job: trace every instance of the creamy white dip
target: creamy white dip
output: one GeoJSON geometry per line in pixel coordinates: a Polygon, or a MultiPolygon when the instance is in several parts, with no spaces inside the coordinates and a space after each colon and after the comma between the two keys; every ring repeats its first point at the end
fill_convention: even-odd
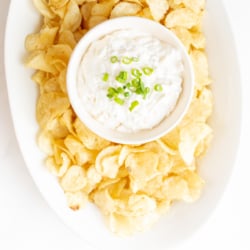
{"type": "Polygon", "coordinates": [[[181,54],[176,48],[169,44],[161,41],[151,35],[134,30],[119,30],[103,37],[99,40],[93,42],[83,56],[78,69],[77,82],[78,94],[84,108],[91,116],[106,127],[119,131],[130,132],[135,132],[141,130],[151,129],[162,121],[164,117],[168,116],[175,107],[181,93],[183,80],[184,68],[181,54]],[[149,93],[144,97],[133,92],[130,92],[130,96],[125,98],[122,96],[123,102],[122,106],[106,96],[110,87],[117,88],[124,85],[116,80],[117,75],[123,70],[128,73],[126,82],[130,82],[133,78],[130,71],[135,68],[141,71],[145,66],[154,70],[149,76],[142,73],[140,77],[146,87],[150,89],[149,93]],[[139,59],[125,65],[120,59],[125,57],[139,59]],[[133,100],[139,103],[131,112],[130,108],[133,100]],[[119,62],[111,63],[111,57],[117,57],[119,62]],[[154,87],[157,84],[161,86],[161,91],[156,91],[154,87]],[[108,75],[107,79],[103,80],[104,73],[108,75]]]}

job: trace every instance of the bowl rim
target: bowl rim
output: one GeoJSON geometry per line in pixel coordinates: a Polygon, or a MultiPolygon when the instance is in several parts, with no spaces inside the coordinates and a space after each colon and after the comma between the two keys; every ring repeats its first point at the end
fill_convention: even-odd
{"type": "Polygon", "coordinates": [[[195,79],[193,65],[190,57],[185,47],[176,35],[171,30],[155,21],[140,17],[128,16],[123,17],[119,17],[107,20],[97,25],[86,33],[80,40],[73,51],[68,64],[66,75],[66,86],[70,102],[78,118],[84,123],[86,127],[99,136],[105,139],[116,143],[125,144],[141,144],[155,140],[174,129],[180,122],[186,113],[191,103],[194,92],[195,84],[195,79]],[[116,31],[126,29],[140,29],[140,31],[148,33],[158,38],[159,39],[169,43],[175,47],[181,52],[184,66],[184,79],[188,79],[182,83],[182,91],[175,107],[161,122],[155,125],[152,129],[142,130],[135,132],[121,132],[106,127],[97,121],[80,105],[80,101],[78,96],[76,82],[77,70],[81,60],[85,52],[93,41],[97,40],[104,36],[116,31]]]}

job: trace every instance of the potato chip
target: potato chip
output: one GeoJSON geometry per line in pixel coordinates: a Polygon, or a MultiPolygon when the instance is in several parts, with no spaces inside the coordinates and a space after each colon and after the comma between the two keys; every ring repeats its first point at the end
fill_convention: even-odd
{"type": "Polygon", "coordinates": [[[110,17],[112,18],[124,16],[129,16],[136,15],[142,9],[140,5],[136,3],[124,2],[120,2],[112,9],[110,17]]]}
{"type": "Polygon", "coordinates": [[[96,170],[103,176],[111,178],[115,178],[118,172],[121,165],[119,163],[119,155],[121,150],[121,146],[119,145],[117,146],[111,146],[107,147],[104,149],[97,155],[96,160],[95,167],[96,165],[96,170]]]}
{"type": "Polygon", "coordinates": [[[208,63],[207,58],[204,51],[196,50],[195,49],[190,52],[191,59],[193,63],[195,74],[196,83],[196,87],[197,89],[201,89],[204,86],[206,86],[210,84],[211,82],[208,71],[208,63]]]}
{"type": "Polygon", "coordinates": [[[59,9],[65,6],[70,0],[48,0],[48,6],[51,8],[52,7],[56,9],[59,9]]]}
{"type": "Polygon", "coordinates": [[[68,207],[75,211],[80,209],[84,208],[86,204],[88,201],[88,197],[85,193],[81,191],[76,191],[78,192],[65,192],[66,200],[67,198],[67,203],[68,207]]]}
{"type": "Polygon", "coordinates": [[[49,47],[53,45],[57,34],[58,28],[56,27],[51,28],[47,27],[44,27],[40,32],[36,34],[32,34],[27,36],[25,42],[25,47],[27,51],[41,50],[45,50],[49,47]]]}
{"type": "Polygon", "coordinates": [[[76,131],[76,133],[79,138],[88,149],[93,150],[100,150],[110,145],[110,142],[96,135],[92,132],[77,118],[74,123],[74,127],[76,131]]]}
{"type": "Polygon", "coordinates": [[[51,156],[47,158],[45,164],[49,171],[56,176],[61,177],[64,175],[70,166],[71,165],[71,161],[67,155],[66,153],[62,152],[59,157],[61,158],[61,162],[60,163],[56,163],[55,158],[51,156]]]}
{"type": "Polygon", "coordinates": [[[87,163],[95,163],[96,153],[87,149],[78,139],[71,135],[69,135],[65,138],[64,143],[66,147],[70,153],[74,158],[77,164],[81,166],[85,165],[87,163]]]}
{"type": "Polygon", "coordinates": [[[210,127],[204,123],[192,123],[192,122],[183,127],[180,133],[180,139],[179,150],[181,155],[183,159],[186,163],[188,165],[190,165],[194,159],[194,155],[196,148],[201,141],[209,135],[212,131],[210,127]]]}
{"type": "Polygon", "coordinates": [[[192,28],[200,22],[200,16],[197,16],[192,10],[185,8],[179,8],[181,9],[176,9],[170,12],[169,13],[166,18],[165,17],[164,23],[167,28],[182,27],[188,29],[192,28]]]}
{"type": "Polygon", "coordinates": [[[115,3],[115,0],[110,0],[106,1],[99,3],[94,4],[92,8],[91,9],[91,15],[94,16],[103,16],[108,18],[115,3]]]}
{"type": "Polygon", "coordinates": [[[42,71],[49,73],[56,74],[57,72],[56,67],[55,69],[54,65],[49,64],[46,57],[46,53],[45,51],[35,50],[27,58],[25,63],[27,67],[42,71]]]}
{"type": "Polygon", "coordinates": [[[68,99],[64,94],[55,92],[50,92],[52,93],[45,93],[41,95],[40,96],[38,100],[37,106],[37,110],[36,114],[37,116],[37,120],[41,127],[44,128],[46,127],[48,122],[56,117],[61,115],[69,108],[70,104],[68,99]]]}
{"type": "Polygon", "coordinates": [[[82,20],[82,16],[78,5],[75,1],[69,1],[68,5],[67,6],[67,10],[62,23],[61,28],[62,32],[64,30],[69,30],[73,32],[77,30],[78,29],[80,25],[82,20]]]}
{"type": "Polygon", "coordinates": [[[74,166],[71,166],[60,180],[60,183],[64,191],[75,192],[80,190],[86,186],[87,182],[86,176],[86,172],[82,167],[77,165],[72,165],[74,166]]]}
{"type": "Polygon", "coordinates": [[[141,17],[153,20],[153,17],[149,8],[147,7],[145,8],[144,8],[137,14],[140,18],[141,17]]]}
{"type": "Polygon", "coordinates": [[[196,13],[200,13],[199,12],[204,10],[205,6],[205,0],[175,0],[176,5],[177,4],[182,4],[180,3],[184,4],[184,6],[190,9],[196,13]]]}
{"type": "Polygon", "coordinates": [[[39,147],[42,151],[43,152],[48,155],[53,155],[52,137],[50,133],[46,130],[40,130],[37,136],[37,143],[39,147]]]}
{"type": "Polygon", "coordinates": [[[163,18],[167,11],[168,11],[169,7],[167,0],[146,0],[146,2],[148,5],[151,13],[155,21],[159,21],[163,18]]]}
{"type": "Polygon", "coordinates": [[[107,20],[107,17],[105,16],[92,16],[88,19],[86,27],[89,29],[90,29],[106,20],[107,20]]]}
{"type": "Polygon", "coordinates": [[[66,44],[70,46],[72,50],[76,46],[76,42],[73,32],[69,30],[62,30],[64,31],[60,32],[58,40],[58,44],[66,44]]]}
{"type": "Polygon", "coordinates": [[[81,12],[82,18],[83,16],[84,21],[86,21],[90,18],[91,14],[91,11],[94,5],[95,6],[97,2],[96,0],[95,1],[87,2],[82,5],[80,10],[81,12]]]}

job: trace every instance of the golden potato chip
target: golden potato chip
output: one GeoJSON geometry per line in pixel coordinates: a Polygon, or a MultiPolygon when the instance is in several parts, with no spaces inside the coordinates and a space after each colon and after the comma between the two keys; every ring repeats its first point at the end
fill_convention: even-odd
{"type": "Polygon", "coordinates": [[[78,29],[78,30],[74,32],[74,37],[76,41],[77,42],[86,34],[88,30],[87,31],[86,27],[83,29],[78,29]]]}
{"type": "Polygon", "coordinates": [[[211,82],[208,71],[208,63],[207,58],[205,52],[199,50],[195,50],[195,49],[190,52],[190,56],[193,63],[195,74],[196,83],[196,87],[197,89],[201,89],[204,86],[206,86],[210,84],[211,82]]]}
{"type": "Polygon", "coordinates": [[[119,156],[121,149],[122,146],[120,145],[116,145],[118,146],[111,146],[107,147],[104,149],[97,155],[95,164],[97,172],[99,173],[103,176],[111,178],[115,178],[118,172],[121,165],[119,163],[119,156]]]}
{"type": "Polygon", "coordinates": [[[54,119],[52,119],[49,121],[48,122],[46,128],[50,132],[53,137],[53,138],[57,139],[61,139],[66,137],[69,133],[69,132],[66,126],[60,122],[60,118],[58,117],[54,119]]]}
{"type": "Polygon", "coordinates": [[[110,142],[98,136],[92,132],[77,118],[74,123],[74,127],[76,131],[76,133],[79,138],[88,149],[93,150],[100,150],[110,145],[110,142]]]}
{"type": "Polygon", "coordinates": [[[66,44],[70,46],[73,50],[76,45],[76,41],[73,33],[71,32],[73,31],[67,30],[63,30],[63,31],[59,33],[58,44],[66,44]]]}
{"type": "Polygon", "coordinates": [[[175,27],[171,29],[175,34],[181,41],[184,45],[186,48],[188,52],[189,50],[193,39],[191,34],[189,30],[183,27],[176,26],[178,27],[175,27]]]}
{"type": "Polygon", "coordinates": [[[67,65],[68,62],[71,54],[72,52],[72,50],[70,46],[65,44],[56,44],[58,45],[54,45],[49,48],[48,48],[46,56],[46,60],[52,65],[56,63],[57,62],[63,62],[61,63],[67,65]]]}
{"type": "Polygon", "coordinates": [[[85,20],[83,21],[87,21],[90,17],[91,15],[91,11],[94,5],[95,6],[97,2],[98,1],[94,0],[96,1],[86,2],[82,5],[80,10],[81,12],[82,18],[85,20]]]}
{"type": "Polygon", "coordinates": [[[88,195],[81,191],[76,191],[78,192],[65,192],[65,194],[67,201],[68,207],[75,211],[80,209],[84,208],[88,200],[88,195]]]}
{"type": "Polygon", "coordinates": [[[187,170],[188,171],[183,172],[182,175],[186,181],[188,185],[189,191],[189,198],[186,198],[185,201],[190,202],[192,202],[196,200],[200,197],[201,191],[204,185],[204,181],[196,172],[187,170]]]}
{"type": "Polygon", "coordinates": [[[204,37],[203,33],[199,32],[191,32],[191,38],[192,36],[191,44],[194,48],[199,49],[205,49],[206,44],[205,35],[204,37]]]}
{"type": "Polygon", "coordinates": [[[91,16],[103,16],[108,18],[115,3],[115,0],[109,0],[107,1],[106,1],[99,3],[94,4],[92,8],[91,9],[91,16]]]}
{"type": "Polygon", "coordinates": [[[37,136],[37,142],[38,146],[42,151],[43,152],[47,154],[48,155],[53,155],[53,154],[52,137],[50,133],[46,130],[40,130],[37,136]]]}
{"type": "Polygon", "coordinates": [[[113,199],[112,198],[109,193],[107,189],[105,189],[94,193],[93,198],[94,202],[103,212],[104,213],[110,213],[115,212],[116,208],[116,205],[117,201],[113,199]]]}
{"type": "Polygon", "coordinates": [[[57,34],[58,28],[59,27],[48,28],[50,27],[44,27],[39,33],[35,34],[31,34],[26,37],[25,43],[25,47],[27,51],[41,50],[45,50],[49,47],[53,45],[57,34]]]}
{"type": "Polygon", "coordinates": [[[191,123],[182,128],[180,134],[180,138],[179,151],[183,159],[186,163],[188,165],[190,165],[194,159],[194,155],[197,145],[213,131],[211,129],[207,124],[203,123],[192,123],[191,121],[191,123]]]}
{"type": "Polygon", "coordinates": [[[86,176],[86,172],[82,167],[77,165],[74,165],[69,168],[60,180],[60,185],[62,186],[63,190],[71,192],[75,192],[80,190],[86,186],[87,182],[86,176]]]}
{"type": "Polygon", "coordinates": [[[205,87],[200,91],[199,96],[194,98],[187,113],[181,123],[180,126],[186,126],[184,125],[192,121],[205,123],[211,115],[212,113],[213,103],[213,99],[211,90],[205,87]]]}
{"type": "Polygon", "coordinates": [[[135,3],[125,2],[120,2],[112,9],[110,17],[112,18],[124,16],[129,16],[136,15],[142,8],[139,4],[135,3]]]}
{"type": "Polygon", "coordinates": [[[63,7],[71,0],[48,0],[48,6],[52,7],[56,9],[58,9],[63,7]]]}
{"type": "Polygon", "coordinates": [[[49,73],[56,74],[57,72],[56,67],[55,69],[54,65],[49,64],[46,57],[46,53],[45,51],[35,50],[28,56],[25,63],[27,67],[42,71],[49,73]]]}
{"type": "Polygon", "coordinates": [[[59,163],[56,162],[54,157],[51,156],[47,158],[45,164],[49,171],[56,176],[61,177],[64,175],[70,166],[71,165],[71,161],[67,155],[67,154],[63,152],[58,156],[61,158],[61,162],[59,163]]]}
{"type": "Polygon", "coordinates": [[[137,14],[140,18],[141,17],[153,20],[153,17],[149,8],[147,7],[145,8],[144,8],[137,14]]]}
{"type": "Polygon", "coordinates": [[[107,17],[105,16],[91,16],[87,21],[87,28],[90,29],[106,20],[107,20],[107,17]]]}
{"type": "Polygon", "coordinates": [[[165,26],[168,28],[181,27],[189,29],[193,27],[199,23],[200,21],[200,16],[197,16],[192,10],[185,8],[179,8],[181,9],[176,9],[170,12],[169,13],[166,17],[164,21],[165,26]]]}
{"type": "Polygon", "coordinates": [[[176,5],[177,4],[179,4],[183,3],[185,7],[186,7],[190,9],[196,13],[198,14],[200,11],[204,10],[205,6],[205,0],[175,0],[176,5]]]}
{"type": "Polygon", "coordinates": [[[155,21],[159,21],[163,18],[167,11],[168,11],[169,7],[167,0],[146,0],[146,2],[148,5],[151,13],[155,21]]]}
{"type": "Polygon", "coordinates": [[[73,32],[77,30],[78,29],[80,25],[82,20],[82,16],[78,5],[75,1],[69,1],[68,5],[67,6],[67,10],[65,15],[63,19],[63,22],[61,26],[61,30],[69,30],[73,32]]]}
{"type": "Polygon", "coordinates": [[[46,127],[48,122],[56,117],[61,115],[69,108],[70,104],[68,99],[64,94],[55,92],[50,92],[52,93],[45,93],[41,95],[40,96],[38,100],[37,106],[37,110],[36,114],[37,116],[37,120],[41,127],[44,128],[46,127]]]}
{"type": "Polygon", "coordinates": [[[74,156],[76,163],[77,164],[82,166],[87,163],[95,163],[96,153],[92,151],[87,149],[78,139],[71,135],[69,135],[65,138],[64,143],[65,145],[68,150],[72,156],[74,156]]]}

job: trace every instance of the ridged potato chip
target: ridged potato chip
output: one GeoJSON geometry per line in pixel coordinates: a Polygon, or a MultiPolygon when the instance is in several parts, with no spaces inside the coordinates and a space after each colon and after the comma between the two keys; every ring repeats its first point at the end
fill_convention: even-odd
{"type": "Polygon", "coordinates": [[[152,16],[155,21],[160,21],[164,16],[168,10],[169,9],[169,5],[167,0],[146,0],[147,5],[148,4],[150,12],[151,12],[152,16]]]}
{"type": "Polygon", "coordinates": [[[136,3],[124,2],[120,2],[112,9],[110,17],[112,18],[124,16],[129,16],[136,15],[142,9],[141,5],[140,5],[136,3]]]}
{"type": "Polygon", "coordinates": [[[86,172],[82,167],[77,165],[74,165],[70,167],[62,177],[60,180],[60,185],[62,186],[63,190],[70,192],[75,192],[80,190],[84,188],[87,184],[86,172]]]}
{"type": "Polygon", "coordinates": [[[187,8],[179,8],[181,9],[176,9],[170,12],[169,13],[166,18],[165,17],[164,23],[168,28],[181,27],[185,28],[190,29],[200,23],[200,16],[196,14],[191,10],[187,8]]]}

